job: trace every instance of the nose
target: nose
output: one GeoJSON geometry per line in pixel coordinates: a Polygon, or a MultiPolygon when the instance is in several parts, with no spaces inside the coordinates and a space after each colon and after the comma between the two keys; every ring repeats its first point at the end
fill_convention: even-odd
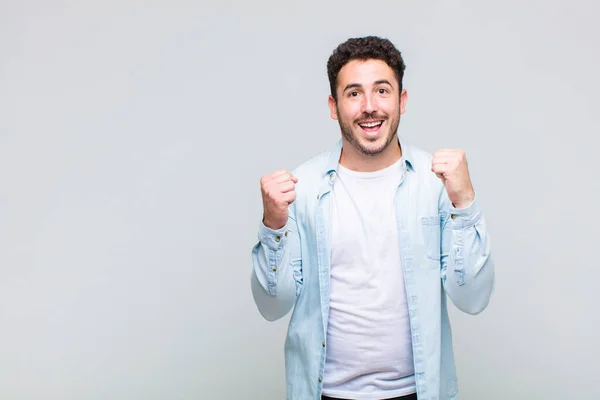
{"type": "Polygon", "coordinates": [[[375,96],[369,95],[365,95],[363,98],[362,110],[360,110],[364,113],[370,114],[378,110],[377,102],[375,96]]]}

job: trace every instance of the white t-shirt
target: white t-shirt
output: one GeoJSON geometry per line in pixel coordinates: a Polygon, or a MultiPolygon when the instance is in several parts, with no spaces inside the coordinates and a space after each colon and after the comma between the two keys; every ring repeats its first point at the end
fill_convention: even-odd
{"type": "Polygon", "coordinates": [[[331,203],[332,241],[330,288],[330,310],[327,334],[327,353],[322,394],[332,397],[345,398],[375,399],[404,396],[416,392],[409,318],[400,255],[394,201],[396,190],[402,178],[402,159],[389,167],[375,172],[355,172],[338,165],[338,174],[333,183],[331,203]]]}

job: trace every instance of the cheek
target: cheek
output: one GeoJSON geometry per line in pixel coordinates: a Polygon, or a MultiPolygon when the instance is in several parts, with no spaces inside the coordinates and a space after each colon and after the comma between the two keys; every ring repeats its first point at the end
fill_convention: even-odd
{"type": "Polygon", "coordinates": [[[386,101],[381,103],[380,109],[385,112],[389,115],[393,115],[398,114],[401,110],[400,104],[394,100],[390,100],[386,99],[386,101]]]}
{"type": "Polygon", "coordinates": [[[340,114],[341,117],[346,121],[351,122],[360,117],[361,115],[360,106],[356,104],[350,104],[339,110],[340,114]]]}

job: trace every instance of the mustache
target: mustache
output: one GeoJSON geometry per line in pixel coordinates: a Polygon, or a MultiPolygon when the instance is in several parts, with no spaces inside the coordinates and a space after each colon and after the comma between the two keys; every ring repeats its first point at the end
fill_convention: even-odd
{"type": "Polygon", "coordinates": [[[367,121],[379,120],[383,120],[384,121],[388,119],[388,117],[386,114],[370,113],[363,113],[363,115],[359,118],[358,118],[353,122],[357,123],[361,123],[367,121]]]}

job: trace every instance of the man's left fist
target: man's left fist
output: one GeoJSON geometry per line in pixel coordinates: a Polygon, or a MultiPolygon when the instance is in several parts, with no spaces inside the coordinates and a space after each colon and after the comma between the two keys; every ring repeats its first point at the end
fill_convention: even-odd
{"type": "Polygon", "coordinates": [[[459,209],[468,207],[474,199],[475,196],[473,187],[470,179],[466,155],[464,151],[456,149],[439,149],[433,153],[431,170],[442,180],[450,200],[455,208],[459,209]]]}

